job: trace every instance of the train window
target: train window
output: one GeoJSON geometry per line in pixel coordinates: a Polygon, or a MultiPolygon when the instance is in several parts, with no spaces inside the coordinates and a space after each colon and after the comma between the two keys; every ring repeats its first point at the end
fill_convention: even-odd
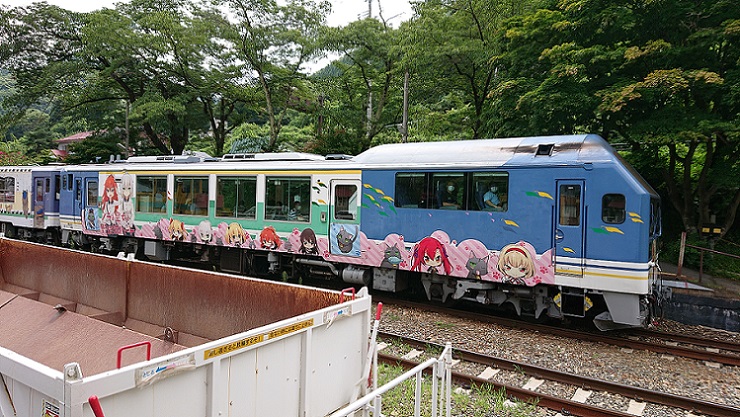
{"type": "Polygon", "coordinates": [[[395,196],[394,203],[396,207],[411,208],[427,208],[428,197],[427,176],[423,173],[397,173],[395,180],[395,196]]]}
{"type": "Polygon", "coordinates": [[[67,175],[62,175],[62,189],[64,190],[68,190],[68,180],[67,175]]]}
{"type": "Polygon", "coordinates": [[[626,211],[625,210],[626,205],[625,196],[621,194],[605,194],[602,199],[602,218],[603,222],[613,224],[624,223],[626,211]]]}
{"type": "Polygon", "coordinates": [[[87,197],[86,206],[91,207],[98,205],[98,181],[89,181],[87,184],[87,197]]]}
{"type": "Polygon", "coordinates": [[[77,179],[75,180],[76,194],[76,198],[77,202],[80,202],[82,199],[82,183],[81,179],[77,179]]]}
{"type": "Polygon", "coordinates": [[[45,181],[45,192],[48,193],[51,191],[51,180],[50,178],[46,178],[45,181]]]}
{"type": "Polygon", "coordinates": [[[465,196],[466,188],[465,175],[462,173],[432,173],[431,177],[431,181],[435,194],[434,208],[449,210],[465,209],[465,196]]]}
{"type": "Polygon", "coordinates": [[[66,189],[71,191],[73,187],[73,174],[68,174],[66,175],[67,179],[67,187],[66,189]]]}
{"type": "Polygon", "coordinates": [[[54,183],[55,199],[59,201],[61,188],[60,185],[60,175],[55,175],[54,179],[54,183]]]}
{"type": "Polygon", "coordinates": [[[337,185],[334,190],[334,219],[343,220],[355,220],[357,217],[357,198],[358,194],[356,185],[337,185]]]}
{"type": "Polygon", "coordinates": [[[508,207],[508,173],[503,172],[487,172],[483,173],[473,173],[470,191],[468,209],[470,210],[493,211],[507,211],[508,207]]]}
{"type": "Polygon", "coordinates": [[[209,202],[208,191],[208,177],[183,177],[175,176],[174,214],[193,215],[197,215],[204,216],[208,214],[208,206],[209,202]]]}
{"type": "Polygon", "coordinates": [[[216,217],[235,217],[249,219],[256,219],[256,195],[257,181],[256,177],[219,177],[217,179],[216,217]]]}
{"type": "Polygon", "coordinates": [[[304,222],[310,222],[310,177],[282,177],[274,176],[266,178],[265,211],[265,219],[280,220],[286,220],[304,222]]]}
{"type": "Polygon", "coordinates": [[[136,181],[136,196],[137,204],[136,211],[147,213],[159,213],[166,212],[167,180],[166,176],[137,176],[136,181]]]}
{"type": "Polygon", "coordinates": [[[6,178],[0,178],[0,202],[5,203],[14,203],[15,199],[15,181],[13,177],[6,178]]]}
{"type": "Polygon", "coordinates": [[[560,192],[559,224],[565,226],[576,226],[580,225],[581,185],[560,185],[560,192]]]}

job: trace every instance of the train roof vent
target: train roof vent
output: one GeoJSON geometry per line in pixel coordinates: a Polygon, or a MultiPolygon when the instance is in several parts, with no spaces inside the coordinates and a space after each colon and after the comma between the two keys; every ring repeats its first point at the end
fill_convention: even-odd
{"type": "Polygon", "coordinates": [[[248,153],[226,154],[220,159],[223,161],[296,161],[319,160],[324,160],[323,156],[308,153],[292,152],[284,152],[282,153],[248,153]]]}
{"type": "Polygon", "coordinates": [[[539,144],[536,152],[535,156],[551,156],[554,146],[554,144],[539,144]]]}
{"type": "Polygon", "coordinates": [[[191,155],[164,155],[160,156],[141,156],[129,157],[125,162],[132,163],[194,163],[201,162],[205,159],[201,156],[191,155]]]}
{"type": "Polygon", "coordinates": [[[329,154],[324,158],[327,160],[349,160],[353,158],[353,156],[352,155],[342,154],[329,154]]]}

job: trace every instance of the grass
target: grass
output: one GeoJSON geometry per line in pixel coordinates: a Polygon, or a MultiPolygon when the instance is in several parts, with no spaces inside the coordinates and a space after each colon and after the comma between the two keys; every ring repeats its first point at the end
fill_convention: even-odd
{"type": "MultiPolygon", "coordinates": [[[[539,413],[536,404],[516,401],[511,404],[505,404],[507,399],[505,391],[493,389],[491,385],[475,385],[469,390],[459,390],[455,392],[455,386],[453,386],[451,415],[458,417],[526,417],[535,416],[539,413]]],[[[415,386],[415,378],[406,381],[383,395],[382,408],[383,416],[413,416],[414,410],[415,386]]],[[[430,376],[424,376],[422,386],[421,416],[431,416],[431,390],[432,384],[430,376]]],[[[402,368],[397,366],[379,365],[378,374],[379,386],[391,380],[404,372],[402,368]]]]}

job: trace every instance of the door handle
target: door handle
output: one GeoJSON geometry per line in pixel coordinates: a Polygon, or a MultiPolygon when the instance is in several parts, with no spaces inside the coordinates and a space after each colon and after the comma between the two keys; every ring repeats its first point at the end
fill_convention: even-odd
{"type": "Polygon", "coordinates": [[[560,241],[564,238],[564,234],[562,230],[560,229],[555,229],[555,239],[558,243],[560,241]]]}

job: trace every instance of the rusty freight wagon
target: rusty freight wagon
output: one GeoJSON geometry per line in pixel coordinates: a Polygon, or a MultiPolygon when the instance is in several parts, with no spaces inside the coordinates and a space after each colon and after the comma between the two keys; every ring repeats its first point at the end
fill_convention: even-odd
{"type": "Polygon", "coordinates": [[[367,360],[371,302],[364,289],[358,295],[172,267],[43,246],[0,238],[0,375],[0,416],[62,416],[77,417],[97,415],[91,405],[99,402],[105,417],[228,416],[324,416],[355,400],[367,360]]]}

